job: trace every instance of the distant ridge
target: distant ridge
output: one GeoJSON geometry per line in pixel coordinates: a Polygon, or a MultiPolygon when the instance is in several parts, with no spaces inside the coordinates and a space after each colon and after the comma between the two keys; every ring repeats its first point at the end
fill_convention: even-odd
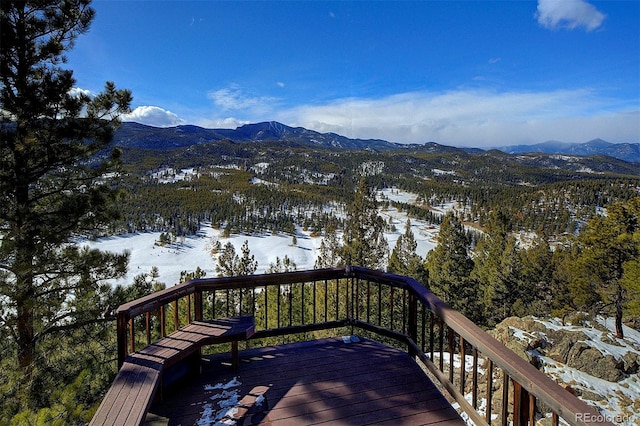
{"type": "MultiPolygon", "coordinates": [[[[274,121],[246,124],[235,129],[208,129],[190,125],[183,125],[175,127],[161,128],[130,122],[124,122],[114,135],[114,144],[125,147],[160,150],[178,148],[224,140],[236,142],[275,142],[279,141],[307,145],[322,146],[339,149],[362,149],[378,151],[405,149],[418,149],[430,152],[447,152],[462,151],[475,154],[485,151],[478,148],[457,148],[439,144],[435,142],[426,142],[422,144],[401,144],[378,139],[354,139],[333,133],[322,133],[301,127],[291,127],[274,121]]],[[[508,154],[538,153],[583,156],[604,155],[629,162],[640,162],[640,143],[624,143],[614,144],[598,138],[588,142],[575,144],[556,141],[549,141],[538,144],[507,146],[495,149],[508,154]]]]}
{"type": "Polygon", "coordinates": [[[496,149],[511,154],[532,153],[559,154],[581,156],[604,155],[624,160],[630,162],[640,162],[640,143],[619,143],[615,144],[599,139],[594,139],[584,143],[568,143],[556,141],[547,141],[542,143],[530,145],[520,145],[501,147],[496,149]]]}

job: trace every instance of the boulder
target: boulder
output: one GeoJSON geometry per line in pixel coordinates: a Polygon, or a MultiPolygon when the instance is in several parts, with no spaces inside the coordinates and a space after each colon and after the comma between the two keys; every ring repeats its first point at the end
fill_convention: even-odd
{"type": "Polygon", "coordinates": [[[604,355],[597,349],[586,343],[589,339],[585,334],[579,331],[555,330],[549,330],[546,337],[553,342],[547,352],[547,356],[555,361],[584,372],[592,376],[612,382],[617,382],[625,377],[624,369],[625,364],[622,359],[618,360],[611,355],[604,355]]]}
{"type": "Polygon", "coordinates": [[[533,350],[543,351],[546,346],[546,339],[537,331],[544,328],[531,317],[520,318],[516,317],[510,317],[498,324],[496,328],[487,332],[519,356],[533,364],[537,363],[532,353],[533,350]]]}
{"type": "Polygon", "coordinates": [[[612,382],[616,382],[624,378],[625,374],[623,373],[624,363],[615,359],[612,355],[603,355],[599,350],[592,347],[583,342],[577,342],[570,350],[566,364],[568,366],[587,373],[592,376],[612,382]]]}
{"type": "Polygon", "coordinates": [[[640,370],[640,355],[632,352],[628,352],[623,356],[624,366],[624,372],[629,375],[633,374],[637,374],[640,370]]]}

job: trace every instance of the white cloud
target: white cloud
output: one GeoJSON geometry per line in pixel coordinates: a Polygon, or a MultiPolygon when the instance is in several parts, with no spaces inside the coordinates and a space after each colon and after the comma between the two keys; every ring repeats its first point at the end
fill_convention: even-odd
{"type": "Polygon", "coordinates": [[[92,92],[89,90],[76,87],[74,87],[67,93],[72,96],[76,96],[85,95],[91,97],[93,96],[92,92]]]}
{"type": "Polygon", "coordinates": [[[251,113],[264,113],[270,111],[277,102],[276,98],[261,96],[253,96],[246,93],[243,89],[236,85],[232,85],[229,87],[210,92],[207,96],[219,107],[225,111],[245,111],[251,113]]]}
{"type": "Polygon", "coordinates": [[[351,98],[338,100],[324,105],[307,105],[280,112],[273,118],[290,125],[300,126],[322,132],[333,132],[356,138],[379,138],[395,142],[416,143],[435,141],[443,144],[459,146],[493,146],[534,143],[555,139],[571,142],[582,142],[598,137],[614,142],[634,142],[640,140],[640,114],[636,105],[626,106],[612,105],[610,101],[599,97],[592,91],[583,89],[542,92],[499,92],[464,90],[437,93],[429,92],[412,92],[375,99],[351,98]]]}
{"type": "Polygon", "coordinates": [[[185,121],[181,119],[174,113],[156,106],[139,106],[130,113],[122,116],[122,121],[131,121],[157,127],[170,127],[185,124],[185,121]]]}
{"type": "Polygon", "coordinates": [[[201,119],[195,123],[198,126],[206,128],[214,129],[219,128],[230,129],[234,129],[243,125],[251,123],[251,121],[246,120],[242,120],[232,117],[227,118],[211,119],[201,119]]]}
{"type": "Polygon", "coordinates": [[[587,31],[592,31],[600,27],[605,19],[606,15],[599,11],[591,4],[584,0],[538,0],[538,4],[536,16],[538,23],[542,26],[549,29],[560,29],[564,28],[572,30],[583,26],[587,31]]]}

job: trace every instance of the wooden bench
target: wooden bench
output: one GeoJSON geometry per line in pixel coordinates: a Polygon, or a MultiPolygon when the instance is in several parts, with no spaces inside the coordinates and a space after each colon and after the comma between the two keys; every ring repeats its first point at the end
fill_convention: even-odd
{"type": "Polygon", "coordinates": [[[238,341],[249,339],[255,332],[254,316],[240,316],[242,317],[224,318],[208,321],[196,321],[148,346],[128,356],[89,425],[138,425],[142,423],[156,395],[157,391],[183,375],[194,372],[199,366],[202,346],[230,342],[232,346],[232,364],[236,369],[238,365],[238,341]]]}

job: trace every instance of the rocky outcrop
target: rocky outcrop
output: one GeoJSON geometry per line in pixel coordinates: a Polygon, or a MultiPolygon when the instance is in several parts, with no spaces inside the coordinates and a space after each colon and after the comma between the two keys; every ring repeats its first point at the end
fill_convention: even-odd
{"type": "Polygon", "coordinates": [[[633,344],[616,338],[607,330],[603,327],[591,325],[592,331],[583,326],[562,325],[557,321],[552,320],[544,321],[531,317],[520,318],[512,317],[506,319],[490,332],[496,338],[512,350],[535,365],[539,365],[540,357],[547,357],[568,367],[576,369],[594,377],[613,382],[620,381],[629,375],[638,373],[640,366],[640,348],[636,348],[633,344]],[[598,340],[593,340],[594,336],[598,336],[598,340]]]}
{"type": "Polygon", "coordinates": [[[527,360],[562,385],[569,388],[579,397],[602,412],[615,416],[631,416],[635,418],[640,410],[640,397],[635,393],[640,392],[640,334],[630,329],[631,339],[619,339],[605,326],[606,322],[603,318],[590,321],[578,317],[573,324],[555,319],[544,320],[533,317],[518,318],[512,317],[505,320],[489,333],[521,357],[527,360]]]}

